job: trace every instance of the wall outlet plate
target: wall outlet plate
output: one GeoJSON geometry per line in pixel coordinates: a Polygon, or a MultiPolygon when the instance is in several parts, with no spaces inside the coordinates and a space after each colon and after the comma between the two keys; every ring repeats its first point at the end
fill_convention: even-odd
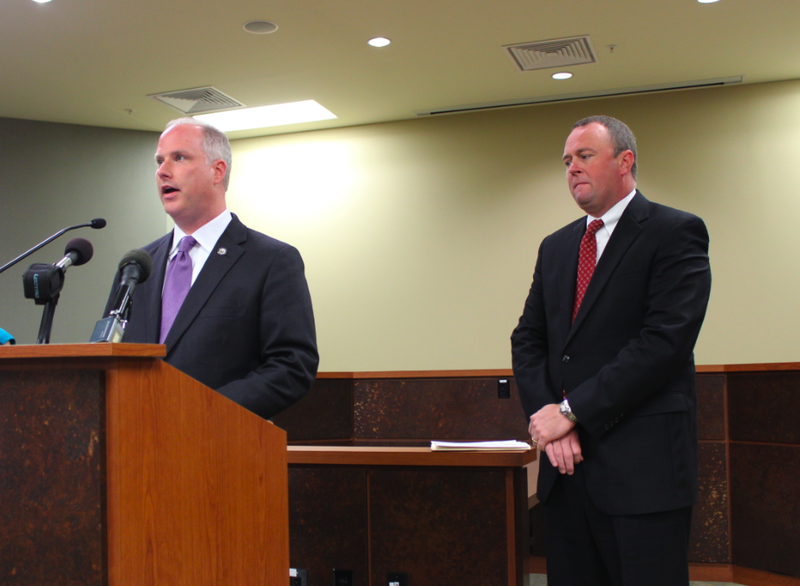
{"type": "Polygon", "coordinates": [[[507,379],[498,379],[498,399],[510,399],[510,381],[507,379]]]}
{"type": "Polygon", "coordinates": [[[306,569],[300,569],[290,568],[289,572],[290,578],[289,582],[290,586],[308,586],[307,571],[306,569]]]}
{"type": "Polygon", "coordinates": [[[387,572],[387,586],[408,586],[408,574],[404,572],[387,572]]]}

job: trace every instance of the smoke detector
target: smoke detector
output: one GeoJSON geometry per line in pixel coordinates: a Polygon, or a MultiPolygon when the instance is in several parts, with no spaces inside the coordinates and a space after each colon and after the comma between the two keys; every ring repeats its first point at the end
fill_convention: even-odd
{"type": "Polygon", "coordinates": [[[191,114],[205,113],[245,107],[245,105],[211,86],[196,88],[149,95],[149,96],[185,114],[191,114]]]}
{"type": "Polygon", "coordinates": [[[596,63],[597,59],[588,35],[575,37],[546,40],[506,46],[504,47],[521,71],[528,71],[552,68],[561,68],[581,64],[596,63]]]}

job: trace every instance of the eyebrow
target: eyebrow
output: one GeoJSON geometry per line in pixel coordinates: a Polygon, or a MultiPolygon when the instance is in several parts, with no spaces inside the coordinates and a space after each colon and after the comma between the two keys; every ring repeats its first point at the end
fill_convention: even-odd
{"type": "MultiPolygon", "coordinates": [[[[590,148],[586,147],[588,148],[582,148],[577,151],[577,155],[580,155],[586,152],[596,152],[595,149],[590,148]]],[[[573,154],[564,154],[562,157],[562,161],[567,159],[572,158],[573,154]]]]}

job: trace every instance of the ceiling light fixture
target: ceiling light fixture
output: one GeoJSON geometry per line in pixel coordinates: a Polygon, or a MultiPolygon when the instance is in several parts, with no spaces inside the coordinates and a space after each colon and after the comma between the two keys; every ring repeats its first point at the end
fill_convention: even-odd
{"type": "Polygon", "coordinates": [[[250,108],[240,109],[194,116],[194,118],[209,123],[224,132],[286,125],[323,120],[334,119],[338,117],[312,99],[297,102],[250,108]]]}
{"type": "Polygon", "coordinates": [[[392,43],[389,39],[382,37],[376,37],[369,40],[368,44],[374,47],[378,47],[378,48],[387,46],[392,43]]]}
{"type": "Polygon", "coordinates": [[[553,74],[552,73],[552,78],[556,80],[563,80],[570,79],[573,75],[572,73],[568,72],[558,72],[553,74]]]}
{"type": "Polygon", "coordinates": [[[279,27],[274,23],[268,21],[256,20],[247,22],[243,25],[244,31],[254,34],[269,34],[277,31],[279,27]]]}
{"type": "Polygon", "coordinates": [[[714,3],[720,0],[698,0],[699,3],[706,3],[706,4],[710,3],[714,3]]]}
{"type": "Polygon", "coordinates": [[[52,0],[31,0],[37,3],[43,4],[46,3],[48,3],[52,0]]]}

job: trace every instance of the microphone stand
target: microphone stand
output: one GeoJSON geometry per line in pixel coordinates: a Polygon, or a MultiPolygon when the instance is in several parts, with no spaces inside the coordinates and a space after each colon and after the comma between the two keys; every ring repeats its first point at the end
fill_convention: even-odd
{"type": "Polygon", "coordinates": [[[37,344],[49,344],[55,311],[56,306],[60,297],[60,293],[58,293],[46,302],[44,308],[37,340],[37,344]]]}
{"type": "Polygon", "coordinates": [[[63,229],[58,232],[39,244],[24,253],[1,267],[0,268],[0,274],[6,270],[32,254],[41,248],[48,244],[68,231],[85,227],[90,227],[94,229],[104,228],[107,222],[103,219],[97,218],[88,223],[71,226],[63,229]]]}

